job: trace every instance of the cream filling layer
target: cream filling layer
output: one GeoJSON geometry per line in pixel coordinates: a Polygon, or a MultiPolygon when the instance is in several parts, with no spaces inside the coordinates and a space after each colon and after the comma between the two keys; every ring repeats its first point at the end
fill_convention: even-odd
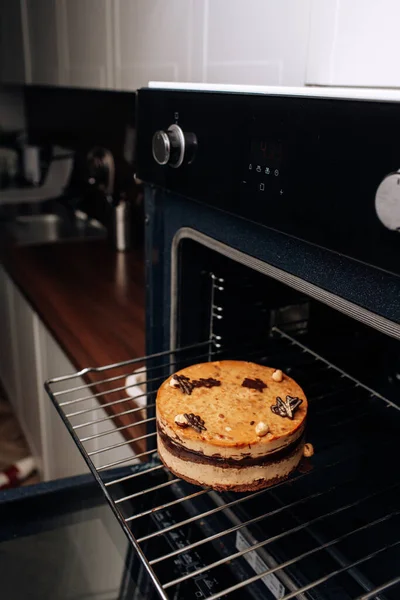
{"type": "Polygon", "coordinates": [[[212,456],[217,454],[223,458],[231,458],[239,461],[244,456],[255,458],[267,455],[282,449],[291,444],[301,437],[305,428],[305,421],[291,434],[274,439],[269,440],[270,434],[257,441],[241,447],[240,448],[216,443],[213,444],[204,439],[199,440],[186,438],[175,430],[164,420],[157,414],[157,424],[160,430],[178,445],[193,451],[202,453],[206,456],[212,456]]]}
{"type": "Polygon", "coordinates": [[[300,461],[303,453],[303,444],[301,444],[292,455],[280,461],[263,466],[250,466],[239,468],[232,467],[222,468],[217,466],[201,464],[183,460],[170,453],[163,443],[159,436],[158,439],[158,451],[164,462],[169,467],[177,474],[185,478],[191,479],[197,482],[201,485],[210,486],[226,486],[250,485],[261,479],[271,480],[288,476],[296,467],[300,461]]]}

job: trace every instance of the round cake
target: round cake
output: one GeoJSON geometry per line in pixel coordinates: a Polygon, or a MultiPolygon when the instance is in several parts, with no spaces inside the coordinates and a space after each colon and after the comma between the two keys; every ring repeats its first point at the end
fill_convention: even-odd
{"type": "Polygon", "coordinates": [[[188,482],[222,491],[249,491],[261,489],[282,480],[295,470],[303,454],[305,428],[307,412],[307,399],[302,389],[295,381],[279,370],[244,361],[218,361],[198,364],[185,368],[171,376],[160,386],[157,396],[156,409],[158,452],[162,461],[174,474],[188,482]]]}

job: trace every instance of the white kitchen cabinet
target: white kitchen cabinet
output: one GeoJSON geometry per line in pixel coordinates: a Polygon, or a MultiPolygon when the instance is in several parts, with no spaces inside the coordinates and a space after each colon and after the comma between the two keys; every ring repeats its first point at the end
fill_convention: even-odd
{"type": "Polygon", "coordinates": [[[40,85],[55,85],[63,83],[63,79],[60,64],[60,53],[63,43],[59,32],[57,8],[59,0],[23,0],[25,18],[27,29],[27,51],[25,55],[26,83],[40,85]]]}
{"type": "Polygon", "coordinates": [[[38,316],[1,266],[0,271],[0,326],[2,334],[0,341],[0,377],[27,440],[31,453],[35,460],[41,476],[45,479],[50,479],[51,475],[49,467],[49,452],[45,442],[48,430],[46,420],[49,402],[44,396],[43,383],[43,355],[42,334],[43,326],[38,316]]]}
{"type": "Polygon", "coordinates": [[[20,0],[0,0],[0,82],[12,84],[21,84],[25,82],[24,38],[23,19],[20,0]]]}
{"type": "MultiPolygon", "coordinates": [[[[92,455],[93,464],[97,467],[123,459],[129,459],[126,464],[137,462],[129,444],[119,445],[124,443],[125,439],[101,407],[96,398],[80,399],[94,395],[94,390],[79,377],[75,377],[69,381],[53,385],[51,390],[62,391],[77,387],[82,388],[58,397],[59,402],[65,401],[70,403],[64,407],[66,414],[79,413],[70,417],[70,422],[74,427],[78,426],[77,433],[80,439],[94,436],[93,439],[84,442],[84,447],[87,452],[95,452],[102,448],[117,445],[119,447],[92,455]]],[[[43,389],[43,404],[46,422],[46,428],[44,438],[44,454],[47,458],[46,473],[46,479],[52,479],[81,473],[87,470],[86,464],[71,437],[66,427],[47,394],[43,389]]],[[[45,327],[42,325],[41,341],[42,349],[42,380],[72,374],[76,372],[73,366],[45,327]]]]}
{"type": "Polygon", "coordinates": [[[395,16],[400,10],[394,0],[383,0],[383,5],[359,0],[349,3],[341,3],[337,0],[223,0],[14,0],[0,0],[3,15],[0,21],[0,82],[3,71],[10,80],[30,83],[102,89],[135,90],[152,80],[191,81],[246,84],[283,85],[304,85],[306,78],[308,83],[367,85],[398,85],[395,64],[399,43],[395,34],[395,16]]]}
{"type": "Polygon", "coordinates": [[[114,35],[114,54],[115,88],[126,90],[134,90],[147,84],[149,80],[180,81],[189,81],[191,76],[192,30],[193,4],[192,0],[128,0],[114,0],[113,5],[114,35]]]}
{"type": "MultiPolygon", "coordinates": [[[[21,53],[15,55],[24,68],[27,83],[103,89],[134,90],[146,85],[150,80],[207,82],[274,85],[304,85],[307,62],[307,49],[309,36],[311,0],[247,0],[141,0],[16,0],[14,4],[22,8],[19,27],[22,33],[18,36],[13,35],[13,41],[22,38],[25,46],[25,62],[21,53]]],[[[18,21],[17,8],[13,8],[13,18],[18,21]]],[[[7,63],[7,69],[11,72],[14,68],[7,63]]]]}
{"type": "Polygon", "coordinates": [[[43,420],[39,403],[40,392],[39,388],[40,382],[40,373],[38,369],[38,341],[39,321],[37,316],[15,285],[10,282],[13,287],[13,301],[15,313],[15,341],[16,349],[15,358],[16,362],[14,366],[17,380],[17,415],[34,458],[40,472],[43,472],[43,454],[42,450],[43,420]]]}
{"type": "Polygon", "coordinates": [[[0,264],[0,330],[1,334],[0,339],[0,380],[16,413],[18,412],[18,406],[19,400],[17,388],[17,381],[15,367],[16,363],[15,328],[15,310],[13,298],[14,287],[11,281],[2,266],[0,264]]]}
{"type": "MultiPolygon", "coordinates": [[[[76,475],[87,472],[88,468],[62,420],[43,387],[44,381],[49,378],[65,375],[76,371],[53,338],[42,323],[40,323],[39,336],[40,359],[40,378],[39,403],[43,418],[42,449],[44,460],[44,478],[48,480],[76,475]]],[[[86,387],[79,392],[83,396],[90,395],[86,387]]],[[[82,379],[76,379],[76,386],[85,385],[82,379]]],[[[87,403],[83,403],[80,409],[91,408],[87,403]]],[[[79,397],[79,393],[67,398],[72,400],[79,397]]],[[[89,445],[89,451],[94,449],[89,445]]]]}
{"type": "Polygon", "coordinates": [[[0,0],[0,81],[6,83],[25,83],[37,85],[62,85],[76,87],[107,89],[113,88],[112,56],[112,0],[0,0]]]}
{"type": "Polygon", "coordinates": [[[60,30],[58,35],[62,38],[60,67],[64,74],[63,83],[69,86],[89,88],[109,89],[113,88],[112,56],[112,8],[113,0],[58,0],[57,8],[59,15],[60,30]]]}
{"type": "MultiPolygon", "coordinates": [[[[44,380],[75,373],[75,369],[36,313],[2,267],[0,267],[0,377],[20,422],[32,454],[35,459],[42,478],[48,480],[76,475],[87,472],[88,468],[65,425],[44,389],[44,380]]],[[[94,454],[92,459],[96,467],[121,460],[127,465],[138,462],[131,447],[120,432],[93,395],[94,391],[79,376],[65,384],[58,384],[57,391],[78,387],[82,388],[59,397],[60,401],[68,401],[66,413],[79,413],[70,417],[72,425],[78,426],[79,438],[93,437],[83,444],[87,452],[95,452],[104,447],[113,447],[107,451],[94,454]],[[89,396],[86,400],[75,402],[89,396]]]]}
{"type": "Polygon", "coordinates": [[[193,49],[194,54],[201,52],[201,59],[195,61],[193,75],[197,81],[220,83],[264,85],[284,85],[299,86],[304,85],[309,29],[310,0],[249,0],[245,3],[241,0],[205,0],[202,38],[198,47],[193,49]],[[200,63],[202,73],[197,71],[200,63]]]}
{"type": "MultiPolygon", "coordinates": [[[[21,59],[24,69],[24,76],[21,80],[29,84],[42,85],[62,85],[76,87],[107,89],[113,88],[112,58],[112,0],[18,0],[11,2],[0,0],[4,2],[22,7],[19,24],[24,33],[25,46],[20,42],[17,47],[22,50],[21,59]]],[[[7,69],[11,71],[12,65],[7,58],[7,69]]],[[[8,38],[4,37],[4,44],[8,38]]]]}
{"type": "Polygon", "coordinates": [[[400,38],[398,34],[398,23],[400,16],[400,3],[396,0],[383,0],[379,2],[372,0],[352,0],[352,2],[341,2],[337,0],[312,0],[310,36],[306,82],[309,84],[343,86],[400,87],[400,74],[397,61],[400,51],[400,38]]]}
{"type": "Polygon", "coordinates": [[[248,0],[174,0],[114,0],[114,50],[115,84],[117,89],[136,89],[147,84],[149,80],[184,81],[271,85],[303,85],[307,58],[310,0],[248,0]]]}

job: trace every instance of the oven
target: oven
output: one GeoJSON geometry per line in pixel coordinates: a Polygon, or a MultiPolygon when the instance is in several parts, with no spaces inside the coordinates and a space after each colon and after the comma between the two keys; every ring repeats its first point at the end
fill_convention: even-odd
{"type": "Polygon", "coordinates": [[[123,428],[127,456],[112,461],[106,457],[117,446],[109,441],[107,427],[97,436],[102,444],[91,450],[92,437],[74,420],[82,410],[95,420],[88,396],[79,397],[73,375],[51,380],[45,384],[58,410],[82,452],[129,543],[125,547],[127,572],[120,597],[177,599],[202,598],[336,600],[397,600],[400,592],[400,483],[399,479],[400,303],[400,158],[397,142],[400,132],[400,95],[361,91],[255,90],[189,89],[157,84],[138,92],[138,178],[145,183],[146,219],[146,357],[93,370],[109,387],[104,407],[113,402],[132,421],[123,428]],[[158,386],[171,372],[193,363],[227,358],[249,360],[284,370],[301,384],[309,400],[307,438],[316,451],[287,481],[254,493],[219,493],[186,483],[170,474],[156,457],[155,404],[158,386]],[[134,372],[137,382],[136,401],[127,392],[125,378],[134,372]],[[142,464],[130,465],[132,440],[142,446],[137,456],[142,464]]]}

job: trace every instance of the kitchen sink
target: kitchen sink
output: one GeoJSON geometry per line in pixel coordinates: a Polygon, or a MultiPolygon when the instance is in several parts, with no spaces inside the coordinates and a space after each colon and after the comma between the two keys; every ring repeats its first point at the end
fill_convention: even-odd
{"type": "Polygon", "coordinates": [[[50,242],[59,240],[62,227],[62,220],[60,216],[56,214],[48,213],[50,214],[44,214],[24,216],[17,217],[14,222],[7,226],[16,243],[21,244],[41,243],[43,241],[50,242]]]}
{"type": "Polygon", "coordinates": [[[19,215],[2,223],[0,229],[9,240],[18,245],[33,245],[37,244],[88,239],[95,239],[104,238],[107,233],[105,228],[99,222],[85,218],[80,218],[68,211],[63,210],[63,207],[59,207],[52,212],[42,212],[37,214],[19,215]]]}

